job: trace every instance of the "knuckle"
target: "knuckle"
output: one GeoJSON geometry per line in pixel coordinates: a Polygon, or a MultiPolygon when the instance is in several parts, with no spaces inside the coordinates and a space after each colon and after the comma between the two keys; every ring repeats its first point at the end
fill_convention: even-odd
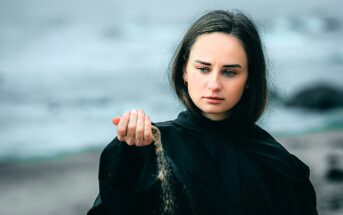
{"type": "Polygon", "coordinates": [[[120,128],[120,126],[117,130],[117,133],[123,136],[124,136],[124,135],[126,131],[124,128],[120,128]]]}
{"type": "Polygon", "coordinates": [[[152,133],[151,132],[147,132],[146,134],[145,132],[145,138],[148,139],[152,139],[152,133]]]}
{"type": "Polygon", "coordinates": [[[138,120],[137,123],[137,127],[139,128],[143,128],[144,126],[143,122],[141,121],[143,120],[138,120]]]}
{"type": "Polygon", "coordinates": [[[142,137],[144,133],[144,131],[142,130],[136,130],[136,136],[142,137]]]}
{"type": "Polygon", "coordinates": [[[131,139],[127,139],[124,141],[128,143],[128,145],[134,145],[136,143],[131,139]]]}
{"type": "Polygon", "coordinates": [[[142,142],[143,138],[139,136],[136,136],[135,141],[139,143],[142,142]]]}
{"type": "Polygon", "coordinates": [[[147,123],[144,127],[145,134],[146,132],[147,134],[152,132],[152,129],[150,125],[148,124],[147,123]]]}
{"type": "Polygon", "coordinates": [[[152,141],[152,136],[150,135],[145,135],[144,139],[146,143],[151,143],[152,141]]]}
{"type": "Polygon", "coordinates": [[[133,131],[136,130],[136,125],[131,123],[131,124],[128,125],[128,129],[129,131],[133,131]]]}
{"type": "Polygon", "coordinates": [[[144,138],[145,142],[149,142],[153,139],[149,136],[145,136],[144,138]]]}
{"type": "Polygon", "coordinates": [[[147,141],[146,139],[144,143],[145,145],[149,145],[153,142],[151,141],[147,139],[147,141]]]}

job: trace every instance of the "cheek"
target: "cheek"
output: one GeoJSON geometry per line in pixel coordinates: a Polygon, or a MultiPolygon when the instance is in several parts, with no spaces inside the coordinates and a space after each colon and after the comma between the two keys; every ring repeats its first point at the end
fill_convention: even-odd
{"type": "Polygon", "coordinates": [[[198,93],[199,84],[194,78],[194,77],[190,78],[188,80],[188,90],[190,94],[196,94],[197,91],[198,93]]]}
{"type": "Polygon", "coordinates": [[[188,76],[188,92],[190,95],[194,103],[194,101],[199,97],[201,97],[202,91],[203,93],[204,87],[203,80],[200,78],[195,74],[191,76],[188,76]]]}
{"type": "Polygon", "coordinates": [[[203,80],[198,72],[193,70],[188,70],[186,79],[187,77],[188,86],[192,88],[196,88],[200,87],[202,83],[205,80],[203,80]]]}
{"type": "Polygon", "coordinates": [[[230,91],[235,94],[236,97],[241,97],[245,89],[245,85],[246,83],[245,79],[241,79],[243,80],[240,80],[236,82],[231,85],[230,91]]]}

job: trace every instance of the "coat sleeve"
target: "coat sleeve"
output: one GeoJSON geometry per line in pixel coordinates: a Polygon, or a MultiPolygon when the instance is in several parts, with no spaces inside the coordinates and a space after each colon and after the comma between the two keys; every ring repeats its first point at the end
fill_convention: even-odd
{"type": "MultiPolygon", "coordinates": [[[[274,205],[277,209],[279,214],[283,214],[302,215],[318,215],[317,209],[316,194],[313,186],[309,179],[309,171],[307,172],[308,176],[300,178],[291,177],[287,177],[283,175],[276,171],[272,168],[262,164],[262,168],[264,173],[266,184],[266,189],[268,192],[274,205]]],[[[294,155],[294,159],[298,160],[294,155]]]]}
{"type": "Polygon", "coordinates": [[[116,137],[103,151],[100,156],[99,173],[99,193],[91,209],[89,210],[88,215],[124,214],[142,214],[142,212],[149,210],[149,197],[151,194],[151,189],[156,183],[156,157],[153,144],[144,147],[128,146],[125,142],[121,142],[116,137]]]}
{"type": "MultiPolygon", "coordinates": [[[[315,190],[312,184],[309,179],[309,175],[310,173],[308,170],[308,176],[306,179],[298,181],[294,181],[294,189],[297,195],[298,203],[301,209],[301,214],[304,215],[318,215],[317,206],[317,200],[315,190]]],[[[295,157],[294,155],[295,159],[298,159],[295,157]]]]}
{"type": "Polygon", "coordinates": [[[103,204],[102,204],[100,195],[99,194],[96,198],[96,199],[92,207],[88,212],[87,215],[95,215],[106,214],[103,207],[103,204]]]}
{"type": "Polygon", "coordinates": [[[243,150],[253,157],[256,161],[260,163],[264,171],[270,192],[273,197],[273,200],[281,212],[286,214],[303,215],[317,215],[318,213],[316,207],[317,206],[316,199],[316,194],[313,186],[310,181],[310,171],[309,167],[295,156],[289,152],[277,141],[268,133],[262,129],[256,126],[249,140],[245,143],[241,144],[243,150]]]}

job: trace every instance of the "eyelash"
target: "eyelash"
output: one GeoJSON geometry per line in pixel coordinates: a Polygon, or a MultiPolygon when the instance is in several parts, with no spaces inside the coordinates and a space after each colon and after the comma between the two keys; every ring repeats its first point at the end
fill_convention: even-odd
{"type": "MultiPolygon", "coordinates": [[[[225,70],[222,72],[224,76],[228,76],[231,77],[237,74],[235,71],[229,70],[225,70]]],[[[203,73],[205,73],[209,72],[209,68],[205,67],[202,67],[198,68],[199,71],[203,73]]]]}
{"type": "Polygon", "coordinates": [[[235,71],[229,70],[225,70],[227,71],[223,71],[223,74],[226,76],[230,76],[231,77],[237,74],[235,71]]]}
{"type": "Polygon", "coordinates": [[[202,67],[198,68],[199,71],[203,73],[208,72],[209,72],[209,69],[206,67],[202,67]]]}

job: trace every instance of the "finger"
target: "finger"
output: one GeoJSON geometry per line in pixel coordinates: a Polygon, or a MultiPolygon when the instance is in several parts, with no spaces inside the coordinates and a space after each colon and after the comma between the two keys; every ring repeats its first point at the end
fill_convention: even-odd
{"type": "Polygon", "coordinates": [[[132,110],[130,114],[130,118],[128,122],[127,128],[127,132],[126,137],[129,141],[129,138],[131,143],[131,140],[134,144],[135,140],[135,136],[137,123],[137,110],[132,110]]]}
{"type": "Polygon", "coordinates": [[[112,119],[112,123],[117,126],[119,124],[120,120],[120,118],[119,117],[115,117],[112,119]]]}
{"type": "Polygon", "coordinates": [[[152,136],[152,132],[151,121],[149,116],[145,115],[144,128],[144,144],[147,145],[151,144],[153,141],[152,136]]]}
{"type": "Polygon", "coordinates": [[[125,138],[125,142],[129,145],[132,146],[130,145],[135,145],[135,140],[131,138],[125,138]]]}
{"type": "Polygon", "coordinates": [[[136,131],[135,135],[136,145],[142,145],[145,143],[143,142],[144,136],[144,115],[145,117],[143,110],[139,110],[138,113],[137,120],[136,131]]]}
{"type": "Polygon", "coordinates": [[[127,129],[128,123],[130,116],[130,112],[125,112],[120,119],[120,121],[117,127],[117,134],[118,138],[120,141],[124,141],[124,139],[127,134],[127,129]]]}

